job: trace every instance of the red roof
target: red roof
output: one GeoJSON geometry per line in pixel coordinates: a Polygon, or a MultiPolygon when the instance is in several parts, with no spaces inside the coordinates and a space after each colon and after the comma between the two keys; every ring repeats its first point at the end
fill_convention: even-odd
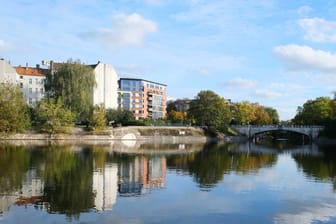
{"type": "Polygon", "coordinates": [[[37,76],[46,76],[46,70],[44,69],[39,68],[25,67],[17,66],[19,67],[15,67],[16,72],[20,75],[24,75],[37,76]]]}

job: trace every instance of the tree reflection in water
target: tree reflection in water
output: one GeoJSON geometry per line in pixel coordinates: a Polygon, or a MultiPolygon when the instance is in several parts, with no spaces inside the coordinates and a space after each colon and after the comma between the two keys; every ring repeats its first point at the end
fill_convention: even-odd
{"type": "Polygon", "coordinates": [[[207,144],[201,152],[195,154],[175,156],[168,157],[168,161],[167,163],[169,168],[179,171],[186,172],[194,177],[194,179],[199,185],[202,190],[209,190],[224,178],[225,173],[233,172],[242,173],[257,172],[260,168],[273,165],[277,160],[277,154],[245,153],[237,153],[233,150],[239,145],[225,144],[207,144]]]}

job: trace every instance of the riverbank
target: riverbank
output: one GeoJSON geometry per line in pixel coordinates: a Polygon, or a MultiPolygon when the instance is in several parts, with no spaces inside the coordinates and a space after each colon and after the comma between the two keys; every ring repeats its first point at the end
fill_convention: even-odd
{"type": "Polygon", "coordinates": [[[226,136],[219,138],[213,138],[206,136],[203,129],[196,127],[168,127],[146,126],[130,126],[126,127],[109,128],[99,133],[93,133],[77,127],[72,129],[71,134],[57,134],[53,135],[37,133],[32,131],[22,134],[18,134],[5,136],[1,136],[0,140],[29,142],[34,141],[47,141],[64,142],[76,144],[105,144],[114,141],[130,141],[153,142],[157,142],[171,144],[182,143],[186,144],[193,143],[205,143],[211,141],[217,141],[219,140],[228,142],[245,141],[247,138],[240,136],[226,136]]]}

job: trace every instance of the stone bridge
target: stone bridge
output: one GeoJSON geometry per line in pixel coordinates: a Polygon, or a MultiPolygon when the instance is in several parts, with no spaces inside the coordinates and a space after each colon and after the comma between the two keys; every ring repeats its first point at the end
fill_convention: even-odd
{"type": "Polygon", "coordinates": [[[256,135],[260,133],[274,131],[286,131],[299,133],[307,136],[312,140],[316,139],[318,136],[320,131],[321,131],[325,128],[322,126],[309,126],[289,125],[263,125],[259,126],[249,125],[235,125],[230,127],[234,129],[237,131],[241,134],[248,136],[249,138],[253,138],[256,135]]]}

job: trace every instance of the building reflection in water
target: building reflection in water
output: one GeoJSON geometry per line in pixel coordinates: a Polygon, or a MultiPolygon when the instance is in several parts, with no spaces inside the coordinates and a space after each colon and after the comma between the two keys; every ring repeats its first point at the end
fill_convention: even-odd
{"type": "Polygon", "coordinates": [[[165,184],[166,172],[166,158],[162,156],[156,156],[148,158],[144,156],[137,156],[134,160],[128,163],[123,163],[119,164],[119,180],[118,189],[120,196],[135,196],[147,193],[152,189],[157,189],[164,188],[165,184]]]}
{"type": "MultiPolygon", "coordinates": [[[[119,163],[119,165],[112,163],[105,164],[104,168],[93,172],[92,189],[95,195],[94,203],[95,205],[95,209],[99,211],[112,210],[113,206],[116,202],[118,190],[121,197],[122,196],[134,196],[147,193],[152,189],[159,189],[165,187],[166,169],[166,161],[165,157],[152,157],[148,158],[144,156],[137,156],[134,160],[126,163],[119,163]]],[[[43,201],[44,191],[44,181],[36,175],[35,170],[31,169],[26,173],[26,177],[21,186],[17,191],[4,195],[0,197],[0,213],[6,212],[14,204],[18,206],[25,206],[30,204],[39,205],[43,208],[47,201],[43,201]]]]}
{"type": "Polygon", "coordinates": [[[95,197],[94,204],[95,202],[95,207],[98,211],[111,210],[113,206],[116,202],[117,194],[118,166],[115,164],[109,164],[104,167],[104,169],[96,171],[93,172],[93,192],[95,193],[95,197]]]}

